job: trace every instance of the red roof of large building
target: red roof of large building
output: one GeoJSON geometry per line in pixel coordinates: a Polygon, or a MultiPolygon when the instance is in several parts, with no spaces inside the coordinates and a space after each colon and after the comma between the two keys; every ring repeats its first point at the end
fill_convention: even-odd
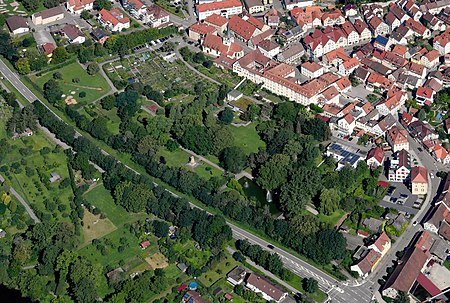
{"type": "Polygon", "coordinates": [[[221,27],[222,26],[226,25],[228,23],[228,19],[220,15],[216,14],[213,14],[209,16],[204,20],[207,23],[217,26],[221,27]]]}
{"type": "Polygon", "coordinates": [[[71,7],[74,7],[74,10],[77,11],[84,8],[85,6],[90,4],[94,2],[94,0],[69,0],[68,3],[71,7]]]}
{"type": "Polygon", "coordinates": [[[237,0],[223,0],[223,1],[204,3],[196,5],[196,10],[199,12],[215,11],[224,9],[228,9],[234,7],[242,7],[241,1],[237,0]]]}
{"type": "Polygon", "coordinates": [[[201,35],[213,34],[216,33],[216,28],[207,24],[198,22],[194,24],[189,27],[189,31],[191,31],[197,33],[201,35]]]}
{"type": "Polygon", "coordinates": [[[247,21],[236,15],[235,15],[233,16],[232,16],[229,22],[229,26],[230,30],[247,41],[251,39],[255,34],[257,31],[257,27],[253,24],[247,21]]]}
{"type": "Polygon", "coordinates": [[[394,126],[387,132],[387,136],[391,142],[395,145],[399,144],[403,144],[407,142],[408,142],[408,132],[404,129],[400,127],[394,126]]]}

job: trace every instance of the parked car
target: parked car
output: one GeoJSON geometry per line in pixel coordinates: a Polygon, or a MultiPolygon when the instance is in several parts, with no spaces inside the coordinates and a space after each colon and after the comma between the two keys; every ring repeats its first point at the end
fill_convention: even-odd
{"type": "Polygon", "coordinates": [[[414,226],[416,226],[418,222],[416,221],[415,221],[411,224],[414,226]]]}

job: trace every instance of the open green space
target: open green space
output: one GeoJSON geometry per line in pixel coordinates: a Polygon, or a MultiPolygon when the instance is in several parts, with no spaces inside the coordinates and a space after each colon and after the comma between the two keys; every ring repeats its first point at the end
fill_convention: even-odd
{"type": "Polygon", "coordinates": [[[79,104],[88,104],[108,93],[110,88],[108,84],[101,74],[91,76],[83,69],[81,65],[75,62],[65,66],[59,69],[46,72],[44,72],[41,76],[33,75],[29,77],[31,81],[35,83],[42,89],[45,83],[49,80],[53,78],[53,74],[57,72],[62,75],[62,80],[60,80],[60,86],[66,96],[72,95],[79,104]],[[86,93],[86,97],[81,98],[77,95],[83,91],[86,93]],[[79,79],[77,83],[73,82],[73,79],[79,79]]]}
{"type": "Polygon", "coordinates": [[[174,246],[175,251],[184,256],[188,262],[192,264],[196,268],[200,268],[204,266],[207,262],[211,255],[211,251],[202,250],[194,244],[197,243],[193,240],[189,240],[182,244],[178,242],[174,246]]]}
{"type": "Polygon", "coordinates": [[[90,204],[95,206],[99,208],[106,216],[115,226],[120,227],[127,223],[131,223],[136,221],[140,219],[144,219],[147,215],[143,213],[141,214],[135,214],[127,212],[122,206],[116,205],[112,197],[110,192],[100,183],[93,189],[85,193],[84,197],[90,204]]]}
{"type": "Polygon", "coordinates": [[[342,217],[345,213],[346,212],[340,209],[339,209],[329,215],[319,214],[318,213],[317,217],[320,221],[325,223],[332,227],[336,225],[336,224],[342,217]]]}
{"type": "Polygon", "coordinates": [[[200,276],[198,280],[204,285],[208,287],[215,283],[222,278],[229,272],[234,268],[239,265],[240,265],[240,263],[233,259],[231,255],[227,253],[225,255],[224,261],[223,259],[219,264],[218,262],[217,266],[213,269],[208,271],[201,276],[200,276]]]}
{"type": "MultiPolygon", "coordinates": [[[[186,165],[190,159],[190,154],[181,149],[180,148],[172,152],[169,151],[165,148],[161,148],[158,153],[158,156],[161,157],[162,156],[166,161],[167,165],[177,167],[183,167],[187,169],[195,171],[199,176],[207,180],[214,176],[221,176],[222,172],[218,169],[213,167],[206,163],[202,161],[198,166],[193,169],[186,165]]],[[[200,160],[196,159],[197,163],[200,160]]]]}
{"type": "Polygon", "coordinates": [[[265,147],[265,143],[261,140],[256,130],[256,124],[252,122],[249,126],[233,127],[230,128],[234,136],[235,145],[243,148],[247,155],[257,152],[260,147],[265,147]]]}

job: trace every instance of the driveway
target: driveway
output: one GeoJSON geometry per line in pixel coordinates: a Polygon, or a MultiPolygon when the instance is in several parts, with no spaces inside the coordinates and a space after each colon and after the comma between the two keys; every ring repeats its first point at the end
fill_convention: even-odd
{"type": "Polygon", "coordinates": [[[42,28],[44,29],[37,30],[33,33],[33,37],[35,38],[37,45],[42,45],[46,43],[51,43],[55,45],[56,45],[56,43],[51,34],[49,28],[42,28]]]}

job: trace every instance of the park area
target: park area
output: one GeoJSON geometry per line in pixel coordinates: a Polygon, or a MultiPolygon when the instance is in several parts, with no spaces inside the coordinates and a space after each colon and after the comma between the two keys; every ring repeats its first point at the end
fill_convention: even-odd
{"type": "Polygon", "coordinates": [[[23,5],[19,1],[13,0],[1,0],[0,3],[0,14],[13,15],[28,16],[28,15],[23,5]]]}
{"type": "Polygon", "coordinates": [[[45,72],[38,77],[38,74],[30,76],[29,79],[42,89],[44,85],[48,80],[53,79],[55,73],[58,73],[63,77],[59,82],[64,95],[62,100],[67,100],[66,103],[70,104],[74,104],[78,103],[83,105],[88,104],[100,98],[109,92],[110,88],[108,84],[101,74],[94,75],[90,75],[84,70],[80,64],[74,62],[59,69],[45,72]],[[80,93],[85,92],[85,97],[80,97],[80,93]],[[71,95],[73,99],[69,99],[71,95]]]}
{"type": "Polygon", "coordinates": [[[235,145],[243,148],[247,155],[258,152],[258,148],[264,148],[265,144],[260,138],[258,133],[256,130],[256,123],[252,123],[247,126],[235,127],[231,127],[231,130],[234,136],[235,145]]]}

